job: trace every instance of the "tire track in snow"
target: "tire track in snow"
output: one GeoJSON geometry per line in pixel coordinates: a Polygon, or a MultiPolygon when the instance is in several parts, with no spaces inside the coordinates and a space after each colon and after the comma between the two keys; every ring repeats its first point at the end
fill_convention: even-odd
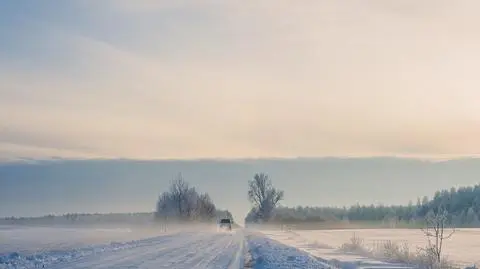
{"type": "Polygon", "coordinates": [[[227,268],[240,250],[243,235],[235,233],[229,234],[207,232],[203,233],[188,233],[175,235],[168,239],[162,238],[152,239],[148,243],[130,248],[113,252],[108,252],[89,256],[63,263],[59,263],[54,266],[48,268],[57,269],[63,268],[78,269],[85,269],[89,268],[104,269],[122,268],[137,269],[162,268],[177,268],[181,269],[186,268],[227,268]]]}

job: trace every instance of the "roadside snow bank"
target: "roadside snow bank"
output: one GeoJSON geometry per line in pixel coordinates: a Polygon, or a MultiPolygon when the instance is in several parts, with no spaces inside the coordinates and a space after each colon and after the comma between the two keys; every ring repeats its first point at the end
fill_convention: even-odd
{"type": "Polygon", "coordinates": [[[294,232],[274,231],[263,231],[262,233],[267,237],[276,240],[282,244],[288,245],[306,252],[325,264],[333,268],[352,269],[414,269],[417,267],[410,265],[401,263],[387,262],[353,253],[349,253],[322,243],[314,239],[307,239],[300,236],[294,232]]]}
{"type": "Polygon", "coordinates": [[[294,247],[284,245],[274,240],[267,238],[260,234],[251,233],[246,235],[247,249],[250,261],[246,261],[245,268],[265,269],[302,268],[320,268],[322,269],[330,267],[309,254],[294,247]]]}

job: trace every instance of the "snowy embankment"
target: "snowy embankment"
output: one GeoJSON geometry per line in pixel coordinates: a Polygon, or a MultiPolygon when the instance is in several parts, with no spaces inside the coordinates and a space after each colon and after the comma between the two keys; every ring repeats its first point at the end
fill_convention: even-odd
{"type": "Polygon", "coordinates": [[[246,251],[247,249],[245,264],[245,268],[266,269],[309,268],[328,268],[331,267],[306,252],[294,247],[286,245],[266,237],[259,233],[253,233],[253,232],[246,235],[246,251]]]}
{"type": "Polygon", "coordinates": [[[262,234],[271,239],[283,244],[307,253],[323,264],[331,267],[331,268],[354,269],[412,269],[416,267],[410,265],[398,263],[386,262],[363,256],[352,253],[347,253],[339,249],[326,244],[319,239],[313,238],[307,239],[298,235],[294,232],[276,231],[263,231],[262,234]]]}
{"type": "MultiPolygon", "coordinates": [[[[358,255],[346,254],[339,250],[344,243],[349,243],[354,234],[364,240],[364,244],[365,248],[373,250],[377,249],[387,242],[391,242],[402,246],[405,244],[411,252],[416,253],[418,249],[424,247],[427,243],[425,236],[421,230],[411,229],[361,229],[359,230],[302,230],[286,232],[278,231],[265,231],[264,235],[281,242],[304,250],[315,256],[330,260],[333,259],[338,259],[343,261],[356,263],[363,262],[367,259],[358,255]]],[[[444,255],[449,262],[456,267],[461,268],[469,267],[475,265],[480,267],[480,233],[480,229],[457,229],[454,235],[449,239],[444,242],[444,255]]]]}

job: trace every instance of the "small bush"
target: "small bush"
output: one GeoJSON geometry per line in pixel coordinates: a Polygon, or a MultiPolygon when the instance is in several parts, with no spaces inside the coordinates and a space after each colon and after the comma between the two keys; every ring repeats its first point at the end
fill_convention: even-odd
{"type": "Polygon", "coordinates": [[[442,257],[440,263],[438,263],[436,257],[434,249],[430,248],[419,248],[415,256],[415,264],[418,264],[420,267],[428,269],[456,269],[457,267],[450,261],[445,257],[442,257]]]}
{"type": "Polygon", "coordinates": [[[399,244],[390,240],[383,242],[380,247],[381,248],[377,250],[379,256],[383,256],[382,257],[391,261],[398,262],[407,263],[411,260],[412,256],[408,244],[406,243],[399,244]]]}
{"type": "Polygon", "coordinates": [[[341,247],[342,250],[344,251],[356,253],[367,253],[368,251],[365,247],[363,238],[362,238],[358,236],[354,233],[349,243],[344,243],[341,247]]]}

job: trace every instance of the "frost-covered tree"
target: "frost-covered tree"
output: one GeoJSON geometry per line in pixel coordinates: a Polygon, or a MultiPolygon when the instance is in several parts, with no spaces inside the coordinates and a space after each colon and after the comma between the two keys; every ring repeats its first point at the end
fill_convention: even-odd
{"type": "Polygon", "coordinates": [[[438,208],[430,210],[427,214],[426,219],[426,225],[422,230],[427,238],[428,245],[424,250],[427,257],[430,258],[429,265],[430,268],[441,268],[442,261],[443,257],[442,252],[443,254],[444,241],[450,238],[455,232],[455,227],[449,224],[448,217],[449,215],[447,211],[444,206],[440,205],[438,208]]]}
{"type": "Polygon", "coordinates": [[[465,223],[472,226],[477,226],[479,223],[479,219],[476,212],[475,211],[473,207],[470,207],[467,211],[465,217],[465,223]]]}
{"type": "Polygon", "coordinates": [[[198,216],[202,219],[206,219],[208,220],[213,219],[216,215],[216,209],[209,195],[207,194],[202,194],[198,196],[197,209],[198,216]]]}
{"type": "Polygon", "coordinates": [[[180,173],[171,183],[169,190],[161,194],[157,202],[156,213],[156,220],[165,220],[188,221],[197,220],[208,221],[212,220],[216,217],[217,211],[215,206],[212,200],[208,194],[199,194],[194,187],[191,187],[183,178],[180,173]]]}
{"type": "Polygon", "coordinates": [[[254,219],[264,221],[269,221],[273,215],[272,214],[278,203],[278,202],[282,200],[284,196],[284,192],[275,188],[267,175],[263,173],[259,173],[254,175],[253,179],[249,181],[248,197],[253,207],[252,211],[255,215],[254,219]]]}

